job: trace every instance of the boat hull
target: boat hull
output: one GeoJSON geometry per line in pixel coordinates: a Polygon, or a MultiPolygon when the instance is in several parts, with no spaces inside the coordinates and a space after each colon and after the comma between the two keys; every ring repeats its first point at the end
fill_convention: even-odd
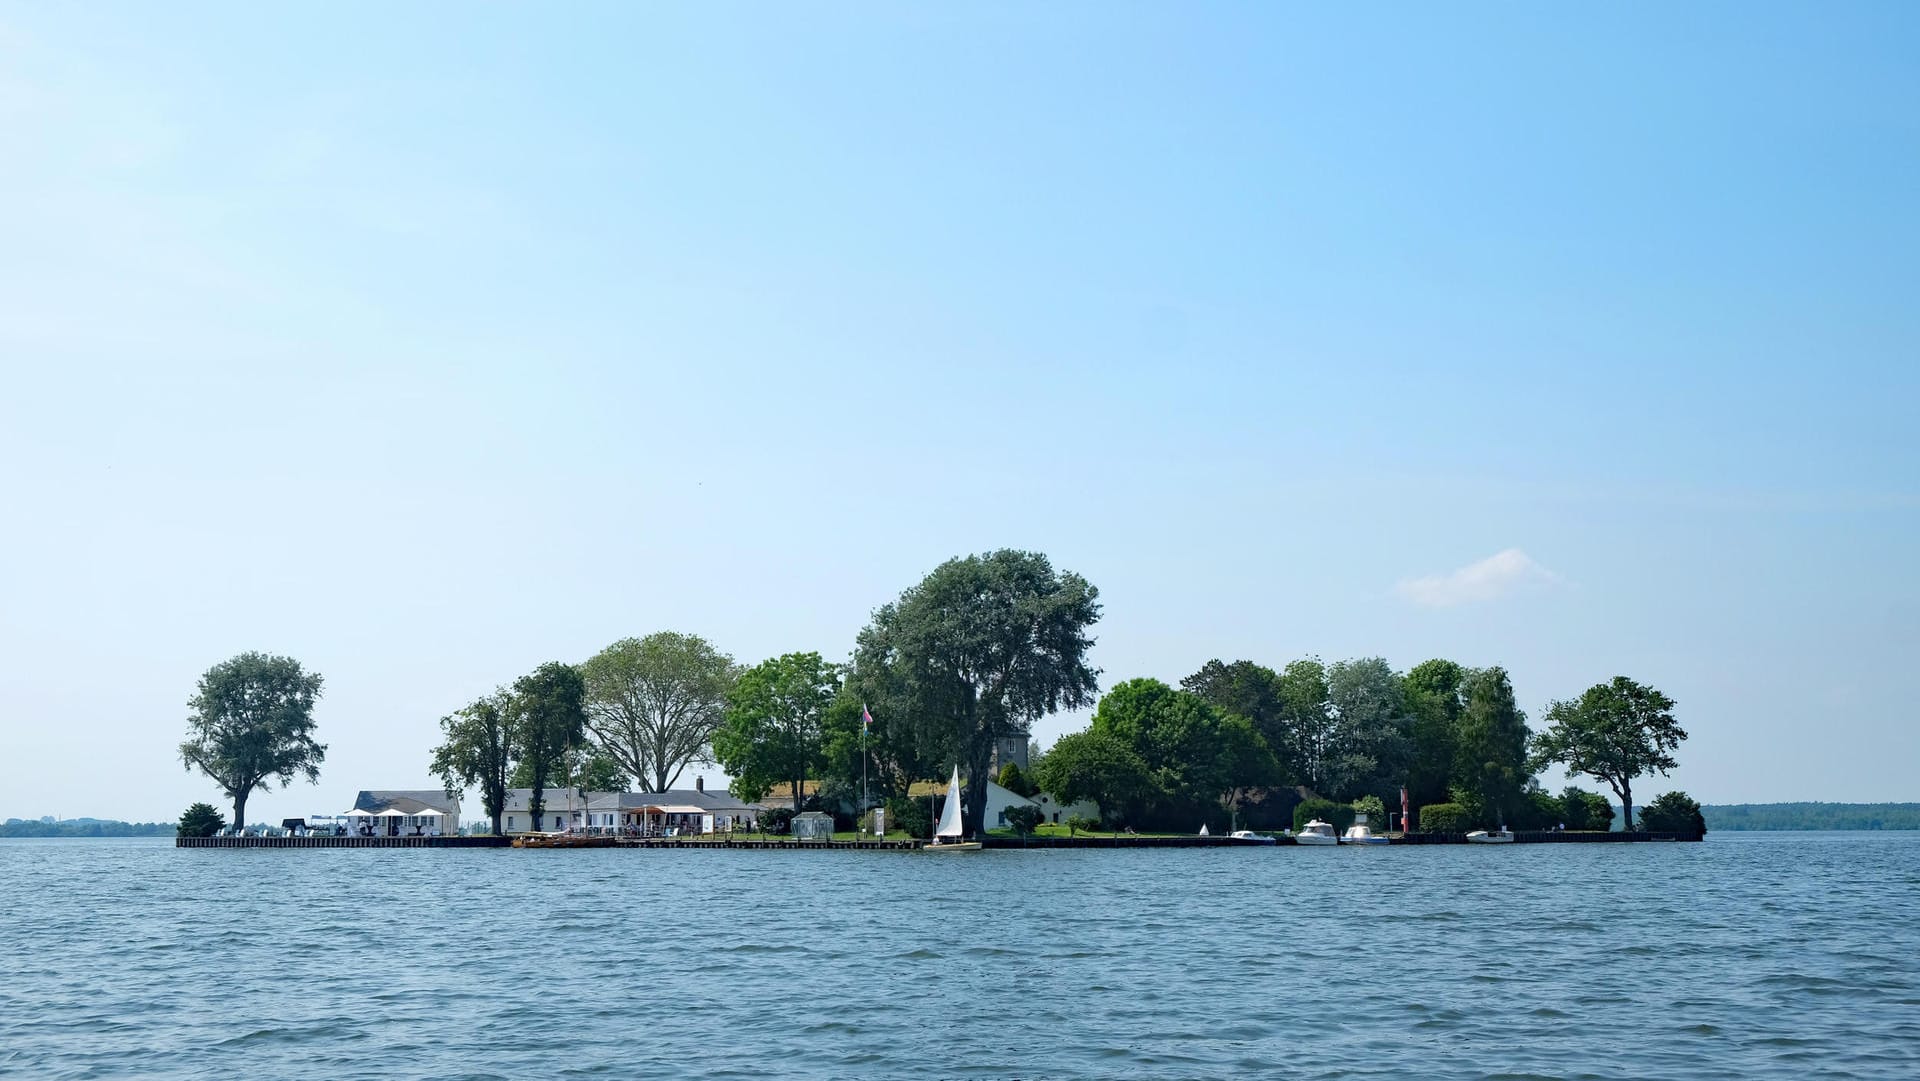
{"type": "Polygon", "coordinates": [[[618,841],[612,837],[553,837],[522,836],[513,838],[512,847],[517,848],[592,848],[615,847],[618,841]]]}
{"type": "Polygon", "coordinates": [[[1496,834],[1490,834],[1484,831],[1474,831],[1467,834],[1465,840],[1471,844],[1511,844],[1514,839],[1512,833],[1496,834]]]}
{"type": "Polygon", "coordinates": [[[1334,837],[1311,834],[1295,834],[1294,839],[1294,844],[1304,846],[1334,846],[1338,844],[1338,839],[1334,837]]]}
{"type": "Polygon", "coordinates": [[[977,842],[954,842],[930,844],[922,848],[922,852],[937,853],[977,852],[983,850],[983,843],[977,842]]]}

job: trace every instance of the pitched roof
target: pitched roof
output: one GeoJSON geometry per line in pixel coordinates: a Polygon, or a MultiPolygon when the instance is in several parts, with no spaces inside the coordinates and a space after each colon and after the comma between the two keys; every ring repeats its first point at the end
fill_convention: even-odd
{"type": "MultiPolygon", "coordinates": [[[[947,782],[917,782],[909,786],[908,794],[910,798],[924,798],[931,795],[945,796],[949,786],[947,782]]],[[[989,793],[1010,804],[1035,803],[1032,799],[1020,795],[992,781],[988,781],[989,793]]],[[[966,782],[962,782],[962,789],[966,788],[966,782]]]]}
{"type": "Polygon", "coordinates": [[[427,790],[361,790],[352,809],[376,812],[390,808],[412,815],[427,813],[451,813],[457,808],[458,797],[449,798],[442,789],[427,790]]]}
{"type": "MultiPolygon", "coordinates": [[[[759,805],[745,802],[725,791],[705,791],[694,789],[675,789],[658,792],[618,792],[588,791],[584,803],[576,793],[572,801],[572,810],[602,813],[638,810],[647,806],[696,807],[707,813],[732,813],[763,809],[759,805]]],[[[543,790],[544,814],[568,811],[568,789],[562,787],[543,790]]],[[[503,813],[527,814],[532,789],[509,789],[503,813]]]]}

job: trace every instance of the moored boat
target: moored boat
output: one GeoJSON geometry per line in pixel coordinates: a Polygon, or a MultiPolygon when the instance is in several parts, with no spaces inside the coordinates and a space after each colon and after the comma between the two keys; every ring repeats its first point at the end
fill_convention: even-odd
{"type": "Polygon", "coordinates": [[[1313,819],[1304,825],[1294,836],[1295,845],[1318,846],[1330,846],[1337,845],[1339,840],[1331,823],[1317,819],[1313,819]]]}
{"type": "Polygon", "coordinates": [[[614,836],[561,832],[555,833],[522,834],[514,837],[511,844],[515,848],[590,848],[613,847],[618,843],[614,836]]]}
{"type": "Polygon", "coordinates": [[[1340,843],[1344,845],[1362,845],[1369,846],[1390,844],[1389,838],[1372,834],[1368,826],[1363,822],[1357,822],[1346,830],[1340,839],[1340,843]]]}
{"type": "Polygon", "coordinates": [[[1276,838],[1270,835],[1260,834],[1250,830],[1237,830],[1230,833],[1229,840],[1237,844],[1266,845],[1276,845],[1278,842],[1276,838]]]}
{"type": "Polygon", "coordinates": [[[960,798],[961,788],[956,764],[953,770],[941,816],[932,841],[921,850],[925,852],[951,853],[980,851],[983,846],[980,841],[963,841],[960,798]]]}
{"type": "Polygon", "coordinates": [[[1468,843],[1477,844],[1502,844],[1514,842],[1514,834],[1503,827],[1493,831],[1481,830],[1472,831],[1466,834],[1465,839],[1468,843]]]}

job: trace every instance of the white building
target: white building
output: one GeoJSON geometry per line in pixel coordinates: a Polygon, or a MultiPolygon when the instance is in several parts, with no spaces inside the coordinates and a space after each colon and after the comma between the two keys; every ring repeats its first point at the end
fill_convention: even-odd
{"type": "Polygon", "coordinates": [[[741,801],[727,792],[708,792],[700,788],[638,793],[594,792],[581,793],[564,788],[544,790],[542,812],[537,823],[530,813],[531,789],[510,789],[501,815],[504,833],[564,831],[588,828],[655,831],[669,829],[691,833],[709,833],[750,828],[756,823],[761,807],[741,801]]]}
{"type": "Polygon", "coordinates": [[[1077,817],[1097,821],[1100,817],[1100,809],[1097,803],[1085,800],[1072,804],[1062,804],[1049,794],[1042,791],[1033,797],[1032,802],[1042,810],[1043,821],[1049,824],[1064,825],[1070,818],[1077,817]]]}
{"type": "Polygon", "coordinates": [[[361,790],[351,810],[344,817],[349,824],[349,832],[358,835],[369,834],[379,836],[437,836],[458,834],[460,803],[457,797],[448,797],[442,789],[427,790],[361,790]]]}

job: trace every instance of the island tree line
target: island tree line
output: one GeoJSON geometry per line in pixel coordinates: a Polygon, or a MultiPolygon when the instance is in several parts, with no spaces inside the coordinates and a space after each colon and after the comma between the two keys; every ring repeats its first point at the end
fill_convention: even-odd
{"type": "MultiPolygon", "coordinates": [[[[1123,679],[1101,696],[1090,631],[1102,614],[1095,586],[1034,552],[1001,550],[949,560],[873,613],[844,664],[796,651],[746,667],[699,636],[669,631],[618,641],[579,665],[553,661],[443,717],[429,768],[450,793],[473,788],[497,833],[509,788],[530,788],[536,817],[554,790],[667,790],[693,765],[720,765],[735,795],[749,801],[798,793],[797,809],[822,809],[849,819],[863,805],[889,807],[894,822],[924,836],[931,822],[924,801],[909,799],[910,786],[961,770],[965,829],[982,833],[990,772],[998,748],[1026,743],[1035,722],[1057,711],[1094,707],[1087,729],[1063,736],[1024,769],[1003,763],[998,779],[1025,795],[1043,789],[1064,804],[1097,803],[1106,829],[1277,828],[1320,816],[1343,826],[1362,810],[1381,822],[1407,791],[1417,828],[1448,831],[1478,827],[1609,829],[1614,804],[1576,785],[1551,795],[1536,778],[1550,764],[1609,787],[1630,830],[1635,825],[1634,780],[1673,769],[1682,731],[1666,694],[1621,676],[1546,708],[1544,731],[1530,731],[1505,670],[1433,658],[1402,673],[1378,656],[1327,662],[1312,656],[1274,667],[1247,660],[1211,660],[1174,686],[1152,678],[1123,679]]],[[[214,667],[201,679],[181,760],[217,782],[243,823],[247,796],[274,780],[315,779],[326,748],[313,740],[312,710],[323,681],[291,659],[248,652],[214,667]]],[[[1648,829],[1704,829],[1696,802],[1669,792],[1644,810],[1648,829]]],[[[1030,832],[1036,816],[1014,815],[1011,826],[1030,832]]],[[[217,820],[196,808],[195,830],[217,820]]]]}

